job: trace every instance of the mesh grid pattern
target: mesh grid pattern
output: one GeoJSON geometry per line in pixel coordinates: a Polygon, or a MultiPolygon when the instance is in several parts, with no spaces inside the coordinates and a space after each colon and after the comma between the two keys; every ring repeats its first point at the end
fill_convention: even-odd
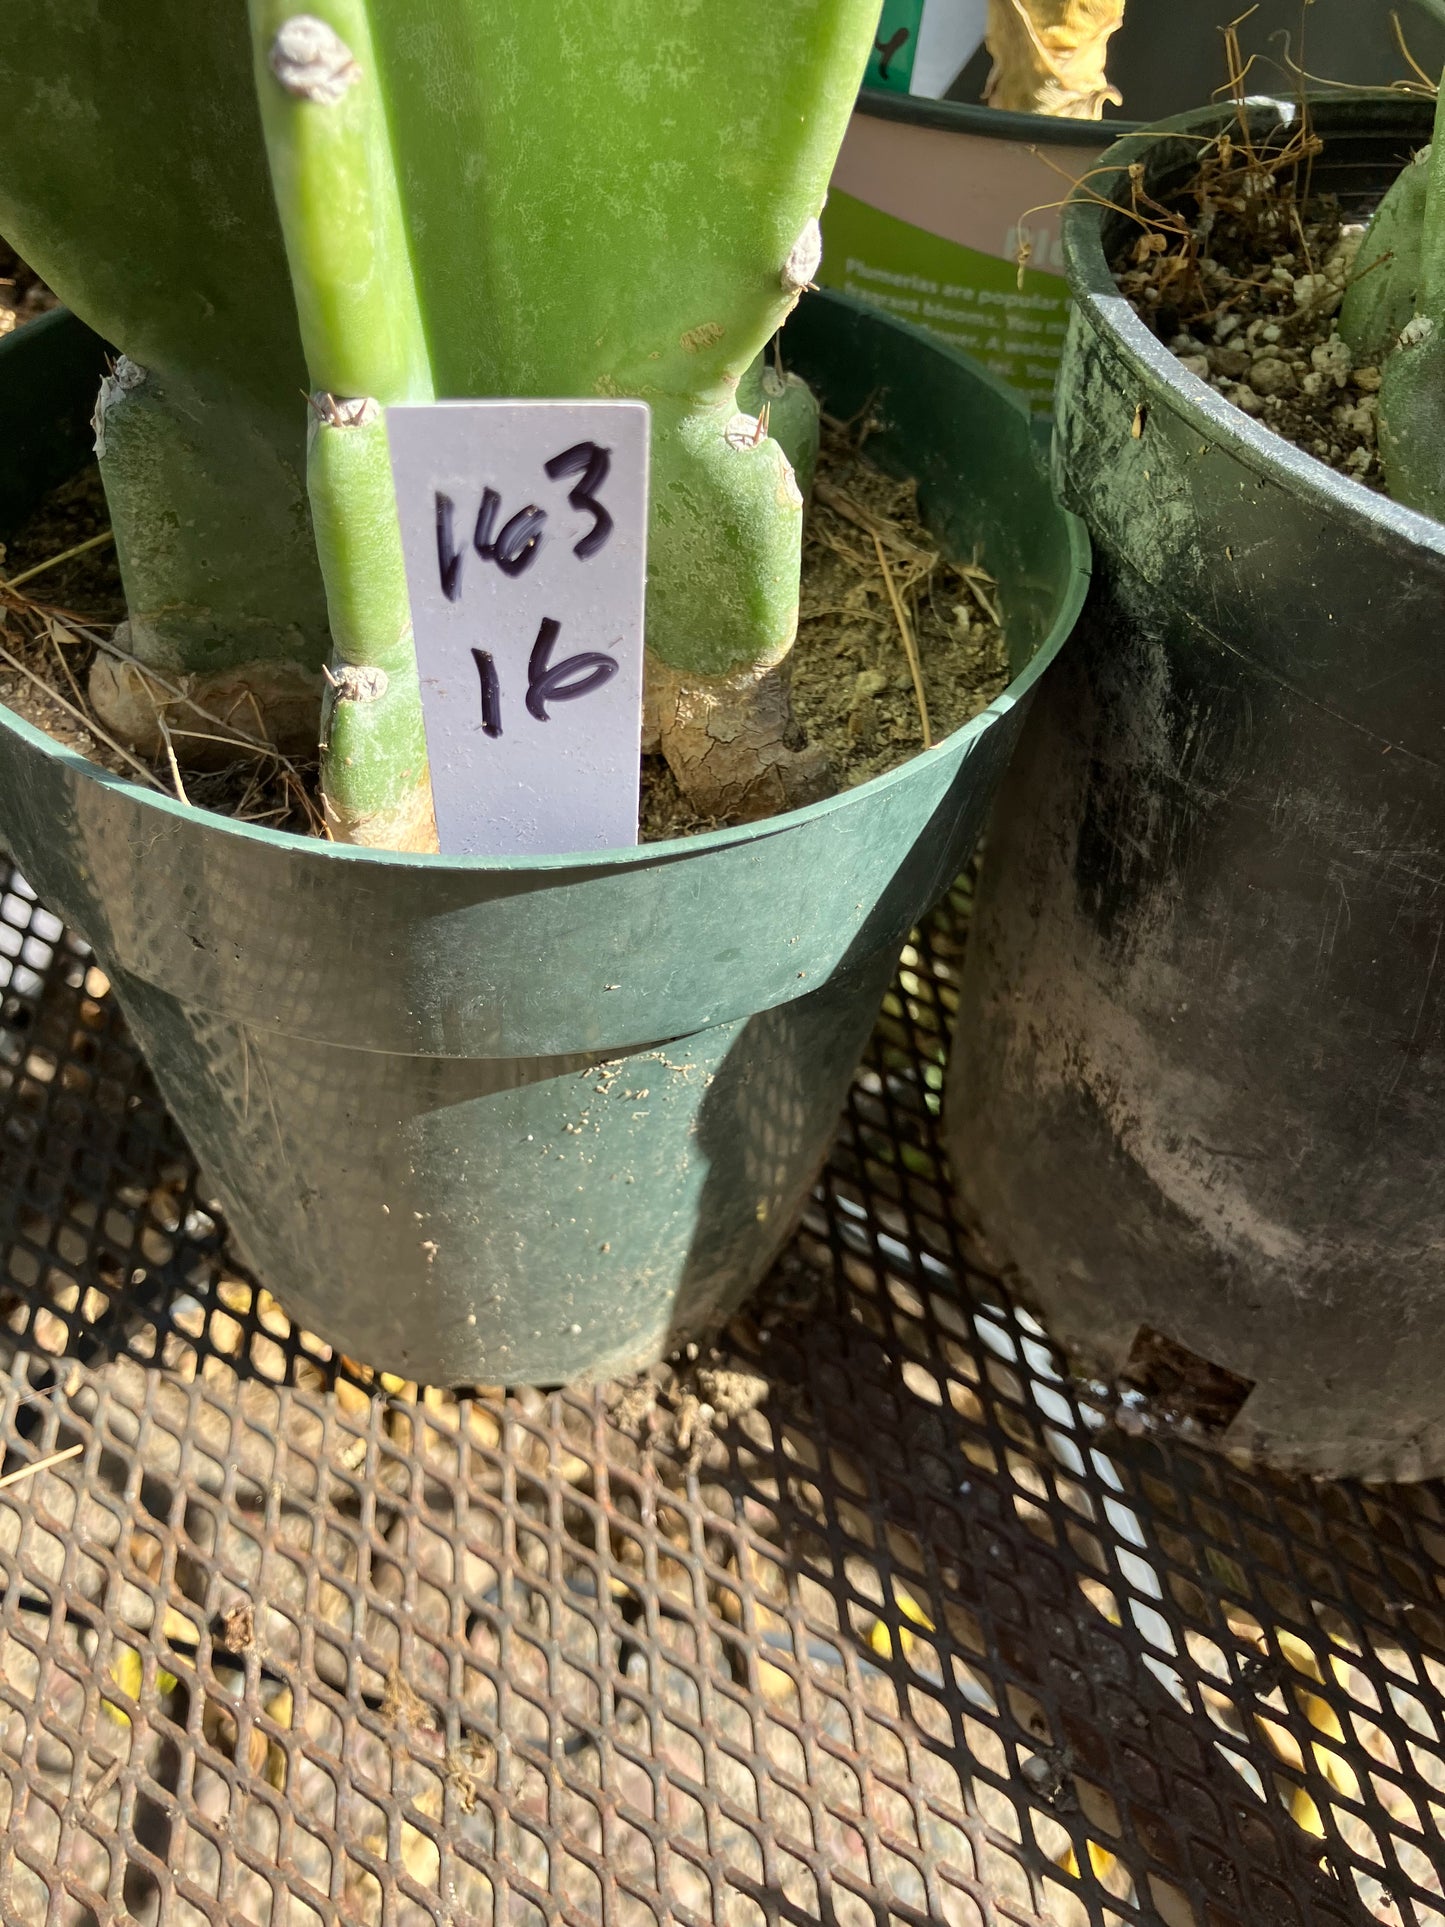
{"type": "Polygon", "coordinates": [[[936,1133],[945,1049],[968,901],[960,890],[909,950],[803,1226],[771,1281],[722,1344],[668,1380],[599,1391],[440,1393],[360,1370],[302,1331],[227,1257],[222,1230],[90,956],[13,876],[0,905],[0,1440],[0,1912],[7,1923],[312,1924],[786,1922],[1312,1927],[1372,1920],[1445,1927],[1445,1517],[1439,1489],[1312,1485],[1244,1471],[1158,1423],[1146,1402],[1065,1380],[1043,1332],[958,1242],[936,1133]]]}

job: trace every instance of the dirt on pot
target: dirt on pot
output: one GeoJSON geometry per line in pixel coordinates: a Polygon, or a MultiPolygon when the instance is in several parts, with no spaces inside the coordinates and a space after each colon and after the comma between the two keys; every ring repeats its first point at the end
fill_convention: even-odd
{"type": "Polygon", "coordinates": [[[1198,175],[1185,192],[1169,203],[1155,202],[1135,179],[1130,206],[1137,225],[1126,249],[1112,263],[1119,286],[1142,320],[1188,370],[1234,405],[1331,467],[1383,490],[1377,448],[1379,367],[1356,364],[1335,324],[1365,234],[1365,223],[1345,220],[1335,197],[1310,191],[1310,164],[1321,146],[1306,117],[1278,149],[1257,146],[1243,121],[1205,149],[1198,175]]]}
{"type": "MultiPolygon", "coordinates": [[[[805,530],[799,637],[791,658],[795,714],[808,739],[826,748],[837,791],[850,788],[901,763],[978,715],[1007,685],[1011,674],[995,584],[980,562],[956,563],[945,558],[919,517],[914,483],[887,476],[865,459],[871,415],[857,423],[825,423],[814,496],[805,530]]],[[[298,763],[255,739],[254,718],[183,716],[185,697],[170,707],[178,754],[148,765],[104,732],[84,695],[96,651],[117,652],[111,636],[125,609],[98,473],[93,467],[55,492],[0,555],[0,700],[52,737],[117,774],[146,782],[200,808],[305,834],[321,832],[315,763],[298,763]],[[183,730],[197,727],[234,736],[245,752],[221,770],[194,772],[185,768],[183,730]]],[[[646,843],[724,826],[691,810],[661,756],[643,756],[640,837],[646,843]]]]}
{"type": "Polygon", "coordinates": [[[0,701],[65,747],[86,756],[114,774],[155,782],[148,771],[122,748],[99,737],[83,687],[91,650],[87,644],[76,653],[71,625],[111,627],[124,616],[124,603],[98,473],[91,469],[56,490],[36,517],[9,543],[0,544],[0,701]]]}

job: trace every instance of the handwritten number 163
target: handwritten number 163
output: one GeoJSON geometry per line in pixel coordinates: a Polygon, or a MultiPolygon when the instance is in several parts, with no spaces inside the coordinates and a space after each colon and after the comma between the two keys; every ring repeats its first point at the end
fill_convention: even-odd
{"type": "MultiPolygon", "coordinates": [[[[470,543],[483,562],[493,562],[504,574],[516,578],[534,563],[542,542],[548,512],[532,502],[510,516],[498,530],[496,521],[503,502],[497,489],[484,488],[470,543]]],[[[573,508],[591,513],[592,525],[572,546],[578,560],[589,560],[603,548],[614,529],[613,517],[596,496],[611,470],[610,451],[590,441],[575,444],[544,463],[544,473],[554,481],[573,474],[579,477],[566,498],[573,508]]],[[[435,495],[436,536],[440,585],[449,602],[460,598],[465,542],[458,543],[454,530],[455,504],[451,497],[438,490],[435,495]]]]}

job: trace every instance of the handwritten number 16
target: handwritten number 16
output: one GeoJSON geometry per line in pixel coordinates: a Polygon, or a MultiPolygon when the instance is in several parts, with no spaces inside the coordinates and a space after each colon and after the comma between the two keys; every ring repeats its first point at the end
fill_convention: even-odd
{"type": "MultiPolygon", "coordinates": [[[[525,708],[536,721],[549,722],[547,703],[573,700],[592,693],[618,672],[619,664],[614,658],[600,651],[582,651],[553,665],[550,655],[560,633],[560,624],[552,618],[542,618],[529,660],[525,708]]],[[[499,683],[492,653],[474,647],[471,652],[478,671],[481,692],[482,726],[485,735],[495,739],[503,734],[499,683]]]]}

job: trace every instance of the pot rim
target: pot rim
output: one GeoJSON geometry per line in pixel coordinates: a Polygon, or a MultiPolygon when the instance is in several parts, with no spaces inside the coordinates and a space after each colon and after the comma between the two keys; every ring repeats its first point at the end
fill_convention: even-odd
{"type": "MultiPolygon", "coordinates": [[[[1314,503],[1324,515],[1343,511],[1363,517],[1405,549],[1425,549],[1445,560],[1445,523],[1409,508],[1334,469],[1243,412],[1182,365],[1142,321],[1118,287],[1104,251],[1102,229],[1129,167],[1175,136],[1216,132],[1234,118],[1235,104],[1228,102],[1168,119],[1119,139],[1102,155],[1086,186],[1077,185],[1062,211],[1061,232],[1065,271],[1078,320],[1108,341],[1116,357],[1141,380],[1140,403],[1164,400],[1189,428],[1229,448],[1234,458],[1263,478],[1314,503]]],[[[1365,123],[1403,117],[1416,98],[1391,89],[1353,89],[1306,95],[1302,104],[1318,122],[1327,141],[1330,123],[1351,110],[1365,123]]],[[[1302,101],[1261,94],[1243,103],[1264,127],[1288,127],[1299,119],[1302,101]]],[[[1433,114],[1433,105],[1421,100],[1422,114],[1433,114]]]]}
{"type": "MultiPolygon", "coordinates": [[[[542,855],[464,856],[368,848],[244,822],[198,808],[103,769],[0,704],[0,729],[78,777],[120,791],[137,803],[201,829],[238,838],[308,860],[427,869],[436,873],[520,875],[621,869],[676,861],[782,834],[842,810],[867,806],[897,785],[926,777],[940,762],[967,753],[995,722],[1027,696],[1072,633],[1088,590],[1092,550],[1082,522],[1060,504],[1071,563],[1069,582],[1053,623],[1022,669],[983,711],[942,740],[866,782],[809,805],[752,823],[631,846],[542,855]]],[[[830,290],[820,290],[813,298],[865,314],[911,338],[917,346],[966,364],[972,376],[997,391],[1027,422],[1029,410],[1013,391],[973,360],[929,332],[830,290]]]]}
{"type": "Polygon", "coordinates": [[[872,117],[952,132],[1023,143],[1098,149],[1105,143],[1142,126],[1138,120],[1121,118],[1109,121],[1078,120],[989,107],[976,103],[901,94],[891,90],[864,86],[859,92],[855,109],[872,117]]]}

